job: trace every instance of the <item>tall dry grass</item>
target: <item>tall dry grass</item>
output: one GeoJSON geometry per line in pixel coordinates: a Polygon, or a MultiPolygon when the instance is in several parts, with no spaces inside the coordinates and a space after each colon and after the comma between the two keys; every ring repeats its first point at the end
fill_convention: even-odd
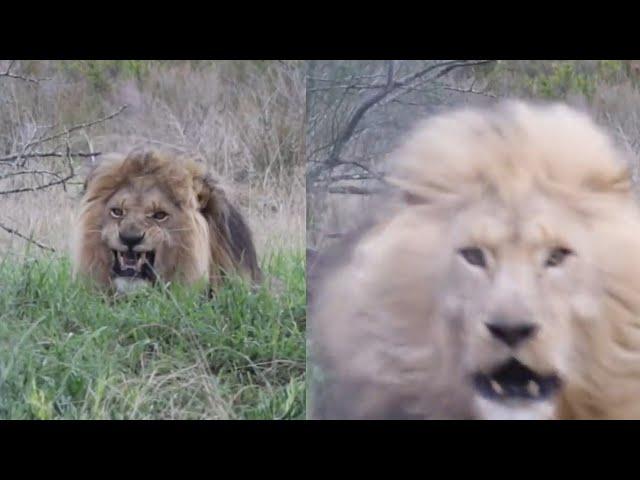
{"type": "MultiPolygon", "coordinates": [[[[14,63],[10,70],[38,82],[0,76],[0,156],[19,151],[34,138],[102,117],[127,104],[126,110],[113,119],[74,133],[69,139],[70,149],[85,152],[124,152],[135,147],[150,146],[200,154],[220,177],[247,218],[253,231],[259,253],[281,248],[303,248],[305,226],[305,198],[303,144],[303,127],[305,91],[303,62],[124,62],[27,61],[14,63]]],[[[0,196],[0,222],[61,252],[67,250],[69,228],[77,206],[83,172],[92,158],[74,160],[78,176],[63,188],[58,186],[39,191],[0,196]]],[[[2,177],[19,169],[38,169],[60,172],[65,170],[64,159],[31,159],[24,165],[0,164],[0,191],[24,185],[42,185],[52,178],[46,175],[2,177]]],[[[0,229],[0,251],[22,256],[27,242],[0,229]]],[[[0,60],[0,73],[8,67],[9,62],[0,60]]],[[[65,145],[50,145],[64,150],[65,145]]],[[[32,254],[39,249],[32,245],[32,254]]]]}

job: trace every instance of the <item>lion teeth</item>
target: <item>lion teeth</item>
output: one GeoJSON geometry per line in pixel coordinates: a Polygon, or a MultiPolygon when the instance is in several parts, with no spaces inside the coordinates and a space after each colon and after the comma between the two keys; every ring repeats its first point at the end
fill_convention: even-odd
{"type": "Polygon", "coordinates": [[[115,261],[114,262],[123,272],[131,274],[132,271],[139,273],[143,272],[146,264],[152,268],[155,256],[155,252],[151,251],[140,252],[128,251],[124,252],[113,250],[115,261]]]}
{"type": "Polygon", "coordinates": [[[503,395],[504,394],[504,390],[503,389],[498,382],[494,380],[490,380],[490,384],[494,392],[499,395],[503,395]]]}
{"type": "Polygon", "coordinates": [[[138,270],[142,270],[141,269],[145,260],[145,252],[142,252],[138,254],[138,258],[137,262],[136,267],[138,270]]]}
{"type": "Polygon", "coordinates": [[[534,380],[530,380],[527,385],[527,390],[529,394],[535,397],[539,395],[540,393],[540,387],[534,380]]]}

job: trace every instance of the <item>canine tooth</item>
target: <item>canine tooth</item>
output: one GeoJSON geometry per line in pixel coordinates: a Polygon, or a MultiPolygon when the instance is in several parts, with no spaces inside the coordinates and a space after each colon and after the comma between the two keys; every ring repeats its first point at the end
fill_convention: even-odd
{"type": "Polygon", "coordinates": [[[492,388],[495,393],[499,395],[503,395],[504,394],[504,390],[503,389],[497,381],[493,380],[491,380],[490,383],[492,388]]]}
{"type": "Polygon", "coordinates": [[[530,380],[527,385],[527,389],[529,393],[533,396],[538,396],[540,393],[540,387],[534,380],[530,380]]]}

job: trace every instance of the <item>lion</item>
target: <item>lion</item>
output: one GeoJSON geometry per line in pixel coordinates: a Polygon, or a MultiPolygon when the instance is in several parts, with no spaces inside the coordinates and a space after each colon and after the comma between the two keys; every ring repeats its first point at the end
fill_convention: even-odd
{"type": "Polygon", "coordinates": [[[251,232],[239,211],[231,204],[217,180],[208,173],[203,163],[191,157],[154,150],[137,149],[126,155],[115,154],[107,156],[95,166],[86,178],[80,212],[76,222],[72,249],[74,278],[83,277],[94,280],[100,286],[124,293],[160,282],[178,282],[189,285],[199,282],[208,283],[213,292],[229,274],[238,275],[254,283],[260,282],[261,276],[251,232]]]}
{"type": "Polygon", "coordinates": [[[368,225],[320,257],[310,312],[310,359],[317,378],[312,384],[310,417],[322,419],[640,419],[640,212],[632,190],[627,154],[585,114],[561,104],[536,104],[513,100],[485,109],[460,108],[422,121],[395,152],[387,179],[392,188],[384,200],[388,214],[371,218],[368,225]]]}

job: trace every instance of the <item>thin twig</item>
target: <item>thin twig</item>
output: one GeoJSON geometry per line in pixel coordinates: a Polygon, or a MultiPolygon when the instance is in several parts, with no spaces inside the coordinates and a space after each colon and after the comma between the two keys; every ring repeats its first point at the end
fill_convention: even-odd
{"type": "Polygon", "coordinates": [[[53,252],[56,252],[56,250],[28,237],[27,237],[14,229],[8,227],[0,223],[0,228],[1,228],[9,233],[29,242],[34,244],[40,248],[46,250],[53,252]]]}
{"type": "Polygon", "coordinates": [[[3,180],[12,177],[24,175],[33,175],[37,174],[50,175],[55,177],[59,179],[62,177],[57,173],[45,170],[21,170],[23,171],[12,172],[4,175],[0,175],[0,180],[3,180]]]}
{"type": "Polygon", "coordinates": [[[0,77],[4,77],[8,78],[17,79],[28,82],[37,84],[41,81],[49,80],[49,78],[34,78],[12,73],[10,72],[16,60],[12,60],[7,68],[4,72],[0,72],[0,77]]]}
{"type": "MultiPolygon", "coordinates": [[[[68,153],[52,152],[33,152],[35,153],[16,154],[8,155],[10,156],[0,157],[0,162],[11,162],[20,158],[31,158],[66,157],[68,153]]],[[[102,154],[101,152],[72,152],[69,154],[73,157],[91,157],[98,156],[102,154]]]]}
{"type": "Polygon", "coordinates": [[[46,142],[69,134],[73,132],[81,129],[85,129],[97,124],[104,122],[118,115],[125,110],[129,106],[125,104],[116,111],[106,116],[96,120],[89,122],[75,125],[63,131],[44,138],[34,142],[29,146],[46,142]]]}
{"type": "Polygon", "coordinates": [[[74,177],[76,173],[72,172],[65,177],[53,182],[35,187],[27,187],[9,190],[0,191],[0,195],[16,194],[17,193],[32,192],[49,188],[53,186],[63,184],[74,177]]]}
{"type": "MultiPolygon", "coordinates": [[[[61,137],[66,136],[75,131],[88,128],[92,126],[106,121],[118,115],[128,107],[126,103],[116,111],[106,116],[90,122],[75,125],[61,132],[45,137],[38,138],[37,140],[32,140],[25,144],[20,153],[9,155],[4,157],[0,157],[0,162],[10,162],[22,159],[38,157],[62,157],[68,155],[57,152],[37,153],[33,154],[27,152],[27,150],[32,147],[61,137]]],[[[88,157],[92,157],[96,155],[96,153],[78,153],[73,156],[88,157]]]]}
{"type": "Polygon", "coordinates": [[[391,102],[421,82],[432,82],[459,68],[476,66],[492,62],[493,60],[468,61],[464,60],[452,60],[429,65],[415,72],[394,80],[395,70],[393,61],[386,61],[386,83],[375,84],[382,89],[364,101],[354,110],[346,124],[336,136],[334,144],[324,164],[310,172],[311,179],[315,179],[325,167],[330,169],[341,162],[341,155],[346,145],[352,138],[358,125],[367,112],[376,105],[391,102]]]}

